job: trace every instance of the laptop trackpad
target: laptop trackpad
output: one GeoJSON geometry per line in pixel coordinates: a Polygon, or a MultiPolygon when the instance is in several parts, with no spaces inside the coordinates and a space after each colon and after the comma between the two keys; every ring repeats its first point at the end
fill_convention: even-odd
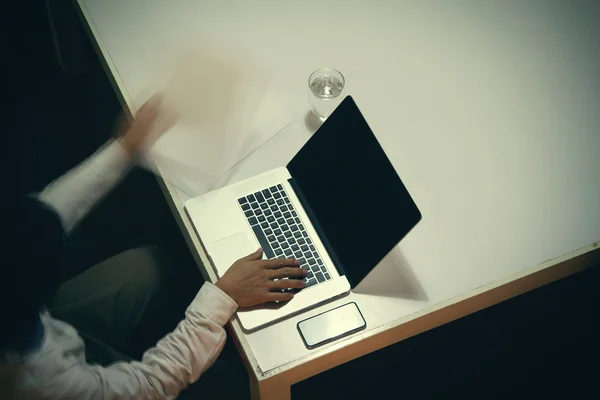
{"type": "Polygon", "coordinates": [[[214,251],[211,255],[218,270],[223,272],[231,266],[234,262],[243,257],[247,256],[253,252],[249,242],[244,232],[238,232],[238,233],[223,239],[213,242],[213,247],[214,251]]]}

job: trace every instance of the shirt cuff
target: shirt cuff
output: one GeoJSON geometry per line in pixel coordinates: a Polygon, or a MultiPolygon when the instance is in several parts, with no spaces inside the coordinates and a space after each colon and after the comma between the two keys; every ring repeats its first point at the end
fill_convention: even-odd
{"type": "Polygon", "coordinates": [[[113,140],[108,143],[105,149],[103,149],[102,154],[105,158],[105,162],[107,166],[113,166],[117,170],[123,171],[128,168],[131,162],[131,157],[125,149],[120,141],[121,140],[113,140]]]}
{"type": "Polygon", "coordinates": [[[214,285],[206,281],[188,308],[188,312],[197,312],[216,323],[222,326],[226,324],[238,308],[238,304],[226,294],[214,285]]]}

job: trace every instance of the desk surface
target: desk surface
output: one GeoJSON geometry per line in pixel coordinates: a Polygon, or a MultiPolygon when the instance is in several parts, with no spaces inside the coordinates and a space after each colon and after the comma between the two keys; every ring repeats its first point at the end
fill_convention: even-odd
{"type": "MultiPolygon", "coordinates": [[[[347,93],[352,94],[423,214],[423,220],[348,297],[305,313],[302,318],[349,301],[358,302],[367,322],[366,331],[315,350],[307,351],[295,329],[299,316],[251,334],[244,334],[237,323],[232,324],[253,371],[267,377],[366,342],[365,348],[354,352],[359,355],[520,293],[574,271],[556,270],[560,263],[596,248],[600,239],[600,89],[595,72],[600,70],[599,42],[593,40],[600,32],[592,16],[580,7],[542,2],[456,2],[451,6],[445,2],[355,1],[306,1],[290,3],[278,1],[108,0],[79,0],[80,5],[125,105],[134,111],[146,92],[161,87],[153,80],[152,64],[168,61],[170,44],[207,33],[237,43],[276,72],[271,90],[289,116],[289,125],[227,176],[227,183],[285,164],[312,134],[304,119],[307,109],[307,77],[314,69],[326,65],[339,69],[347,78],[347,93]],[[423,325],[406,330],[397,329],[419,320],[423,325]],[[531,276],[538,277],[520,285],[510,285],[531,276]],[[393,338],[384,334],[394,329],[393,338]]],[[[209,265],[182,207],[186,196],[167,183],[164,190],[199,262],[209,265]]],[[[302,372],[302,378],[353,357],[330,357],[332,361],[302,372]]],[[[204,275],[216,278],[209,268],[204,275]]]]}

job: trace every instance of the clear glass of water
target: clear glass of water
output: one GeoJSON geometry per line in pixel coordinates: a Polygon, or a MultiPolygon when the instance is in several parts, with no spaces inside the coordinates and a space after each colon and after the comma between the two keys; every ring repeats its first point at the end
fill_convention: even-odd
{"type": "Polygon", "coordinates": [[[317,70],[312,73],[309,78],[309,102],[312,112],[323,122],[335,109],[339,104],[343,98],[343,94],[345,85],[345,78],[340,72],[332,68],[325,67],[317,70]]]}

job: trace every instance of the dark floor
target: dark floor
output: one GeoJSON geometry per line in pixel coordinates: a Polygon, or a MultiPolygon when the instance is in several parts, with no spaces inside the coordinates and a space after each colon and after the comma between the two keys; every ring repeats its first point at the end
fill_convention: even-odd
{"type": "MultiPolygon", "coordinates": [[[[293,386],[293,397],[302,399],[407,398],[520,398],[564,395],[570,398],[599,398],[600,390],[597,386],[600,324],[598,311],[599,299],[600,268],[594,268],[394,345],[293,386]]],[[[8,109],[10,139],[15,139],[19,164],[19,194],[37,190],[90,154],[109,138],[120,109],[111,87],[82,29],[67,20],[73,47],[86,57],[65,72],[56,59],[43,7],[17,10],[14,18],[27,22],[9,36],[9,48],[15,52],[14,78],[7,82],[9,98],[14,99],[14,109],[8,109]]],[[[166,247],[177,256],[182,278],[181,285],[191,294],[200,282],[199,273],[165,202],[154,176],[137,168],[90,216],[78,233],[86,247],[81,262],[81,268],[130,247],[146,244],[156,244],[166,247]]]]}

